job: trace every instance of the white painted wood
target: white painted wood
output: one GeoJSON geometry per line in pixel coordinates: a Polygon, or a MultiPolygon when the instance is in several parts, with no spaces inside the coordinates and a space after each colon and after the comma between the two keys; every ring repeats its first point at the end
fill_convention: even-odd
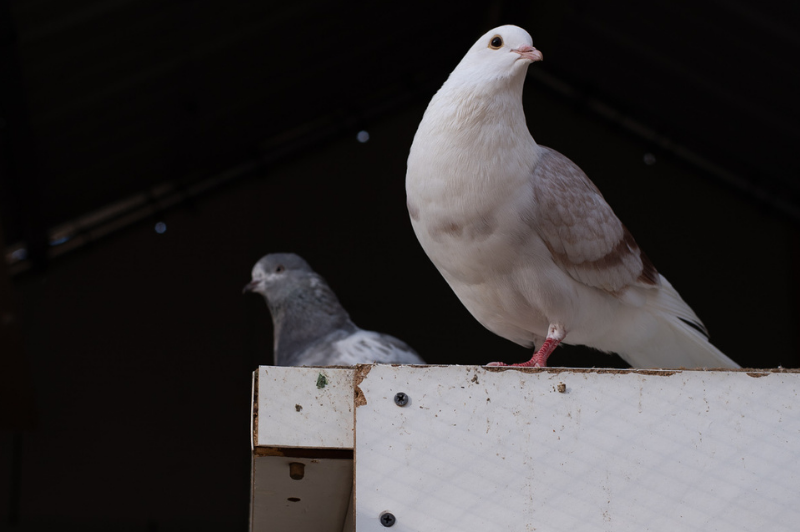
{"type": "Polygon", "coordinates": [[[256,387],[256,380],[258,371],[253,371],[251,379],[251,402],[250,425],[250,447],[252,452],[255,447],[256,434],[255,433],[255,416],[257,404],[256,387]]]}
{"type": "Polygon", "coordinates": [[[757,378],[745,372],[665,371],[654,375],[632,371],[612,372],[488,370],[481,367],[374,366],[358,385],[367,403],[356,409],[356,531],[366,532],[386,531],[377,519],[386,510],[398,518],[392,532],[581,531],[800,531],[800,373],[765,373],[757,378]],[[407,392],[411,401],[403,408],[392,400],[396,392],[407,392]]]}
{"type": "Polygon", "coordinates": [[[251,531],[257,532],[352,532],[352,523],[349,529],[344,528],[350,510],[353,481],[353,461],[348,459],[337,459],[293,458],[278,456],[253,456],[253,468],[251,531]],[[291,479],[289,472],[291,462],[304,463],[304,477],[300,480],[291,479]]]}
{"type": "Polygon", "coordinates": [[[254,441],[256,447],[293,447],[327,449],[352,449],[354,440],[353,425],[353,381],[354,369],[321,367],[311,368],[261,366],[258,370],[257,393],[258,408],[255,417],[254,441]]]}

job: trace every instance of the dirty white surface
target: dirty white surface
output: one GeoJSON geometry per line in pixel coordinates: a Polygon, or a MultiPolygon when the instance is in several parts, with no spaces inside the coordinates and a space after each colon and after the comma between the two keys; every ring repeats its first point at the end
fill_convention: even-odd
{"type": "Polygon", "coordinates": [[[258,368],[256,389],[257,407],[254,424],[254,446],[315,448],[320,449],[353,449],[353,429],[353,380],[354,370],[350,368],[334,368],[274,367],[262,366],[258,368]]]}
{"type": "Polygon", "coordinates": [[[333,532],[352,531],[352,524],[347,528],[348,519],[352,521],[350,513],[353,478],[353,461],[348,459],[330,459],[294,458],[275,456],[253,456],[253,472],[251,530],[255,532],[333,532]],[[299,480],[292,479],[289,474],[292,461],[305,464],[303,478],[299,480]]]}
{"type": "Polygon", "coordinates": [[[571,531],[800,531],[800,374],[762,374],[758,378],[743,372],[669,371],[653,375],[629,371],[596,373],[575,371],[554,372],[492,371],[473,366],[415,367],[374,366],[359,385],[367,402],[356,410],[356,531],[386,531],[377,519],[383,511],[393,512],[397,520],[392,531],[571,531]],[[410,398],[408,406],[398,408],[393,399],[396,392],[405,392],[410,398]]]}

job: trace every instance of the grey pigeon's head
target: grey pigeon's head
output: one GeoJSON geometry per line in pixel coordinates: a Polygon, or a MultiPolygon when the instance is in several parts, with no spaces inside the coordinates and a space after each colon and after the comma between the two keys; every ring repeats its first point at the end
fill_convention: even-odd
{"type": "Polygon", "coordinates": [[[289,312],[294,320],[301,318],[308,319],[314,317],[320,320],[323,314],[341,316],[344,320],[349,319],[337,298],[324,279],[312,269],[304,259],[294,253],[274,253],[262,257],[252,269],[252,280],[244,287],[243,292],[253,292],[263,295],[274,319],[280,320],[285,313],[289,312]]]}
{"type": "Polygon", "coordinates": [[[297,255],[290,253],[277,253],[264,256],[252,268],[252,281],[245,286],[243,291],[261,294],[265,299],[274,323],[275,361],[277,365],[299,365],[296,357],[316,341],[336,331],[352,332],[357,329],[331,289],[322,277],[311,269],[307,262],[297,255]]]}
{"type": "Polygon", "coordinates": [[[260,294],[268,300],[276,303],[290,296],[300,286],[309,285],[308,280],[312,277],[319,278],[305,260],[293,253],[273,253],[263,257],[254,265],[251,275],[253,280],[244,287],[243,292],[252,292],[260,294]]]}

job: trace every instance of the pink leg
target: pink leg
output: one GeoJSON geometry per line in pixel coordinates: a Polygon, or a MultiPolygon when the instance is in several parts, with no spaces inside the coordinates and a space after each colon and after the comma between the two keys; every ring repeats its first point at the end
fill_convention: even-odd
{"type": "Polygon", "coordinates": [[[532,357],[529,361],[522,363],[508,365],[502,362],[493,362],[486,365],[488,366],[500,366],[523,367],[546,367],[547,360],[557,346],[566,335],[562,326],[555,325],[551,325],[549,329],[547,337],[539,349],[532,357]]]}

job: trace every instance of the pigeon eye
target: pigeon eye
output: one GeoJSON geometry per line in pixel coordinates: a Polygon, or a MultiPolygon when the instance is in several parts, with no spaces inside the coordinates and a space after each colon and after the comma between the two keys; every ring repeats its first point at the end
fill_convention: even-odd
{"type": "Polygon", "coordinates": [[[498,49],[502,47],[503,46],[503,42],[502,38],[498,35],[493,37],[489,44],[490,48],[494,49],[498,49]]]}
{"type": "Polygon", "coordinates": [[[278,265],[275,270],[275,273],[280,273],[284,271],[285,269],[286,268],[282,265],[278,265]]]}

